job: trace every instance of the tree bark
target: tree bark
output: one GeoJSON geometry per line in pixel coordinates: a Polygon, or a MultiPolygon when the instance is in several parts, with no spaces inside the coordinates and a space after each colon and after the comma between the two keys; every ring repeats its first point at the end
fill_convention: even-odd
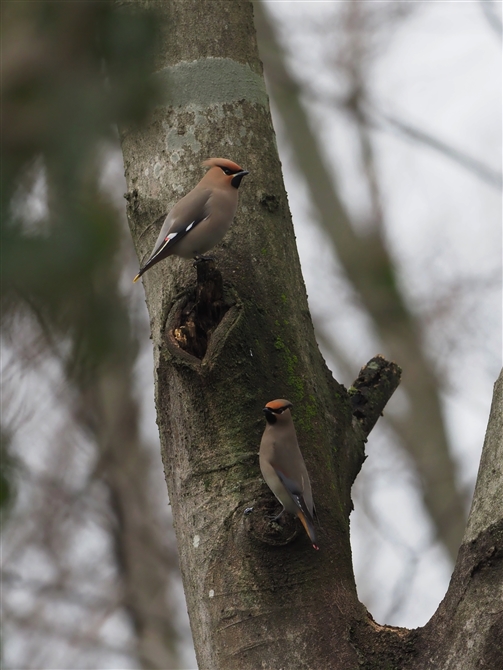
{"type": "Polygon", "coordinates": [[[217,265],[199,266],[197,279],[191,263],[173,257],[158,264],[143,277],[154,347],[157,415],[167,483],[172,504],[183,580],[198,662],[201,669],[311,668],[406,667],[373,664],[373,658],[409,658],[408,632],[377,626],[357,599],[349,540],[350,488],[364,460],[364,442],[398,382],[400,370],[378,356],[365,367],[350,394],[332,378],[318,350],[310,318],[253,29],[252,4],[244,1],[175,0],[159,6],[162,35],[155,76],[167,83],[165,103],[154,110],[149,125],[139,131],[121,129],[128,188],[128,217],[140,260],[146,258],[156,238],[160,223],[156,219],[200,180],[202,159],[223,154],[251,171],[240,191],[240,203],[233,227],[215,253],[217,265]],[[285,396],[293,402],[296,428],[311,480],[317,510],[320,552],[314,552],[296,519],[274,524],[264,516],[278,507],[260,475],[257,453],[263,426],[261,410],[267,400],[285,396]],[[194,348],[189,337],[200,313],[225,313],[207,327],[208,347],[194,348]]]}

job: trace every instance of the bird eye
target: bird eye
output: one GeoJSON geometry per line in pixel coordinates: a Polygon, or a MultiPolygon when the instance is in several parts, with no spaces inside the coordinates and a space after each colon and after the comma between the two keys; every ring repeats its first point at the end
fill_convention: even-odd
{"type": "Polygon", "coordinates": [[[233,171],[228,168],[221,168],[226,175],[230,175],[233,174],[233,171]]]}

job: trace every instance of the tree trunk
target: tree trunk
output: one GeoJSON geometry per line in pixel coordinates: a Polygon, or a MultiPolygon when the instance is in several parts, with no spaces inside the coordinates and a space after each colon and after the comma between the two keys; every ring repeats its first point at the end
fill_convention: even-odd
{"type": "Polygon", "coordinates": [[[154,347],[157,415],[166,475],[179,548],[181,567],[197,657],[200,669],[323,668],[389,667],[369,664],[384,649],[407,656],[407,632],[376,626],[357,599],[349,539],[350,488],[364,458],[365,439],[397,384],[400,370],[378,357],[368,364],[349,395],[331,376],[317,348],[307,303],[256,44],[251,3],[244,1],[175,0],[159,6],[162,31],[155,76],[166,84],[165,103],[154,110],[149,126],[139,131],[121,129],[128,188],[128,218],[140,260],[152,249],[161,223],[155,220],[198,182],[203,173],[199,163],[210,156],[230,157],[251,172],[240,188],[240,202],[234,226],[215,252],[216,263],[199,264],[197,281],[192,263],[171,257],[145,274],[144,282],[154,347]],[[290,398],[299,439],[310,475],[317,510],[320,552],[314,552],[300,525],[293,518],[276,525],[264,517],[278,508],[260,475],[257,452],[264,424],[261,411],[266,402],[277,397],[290,398]],[[209,337],[195,347],[189,335],[203,325],[209,337]],[[225,314],[218,323],[202,323],[200,314],[225,314]]]}

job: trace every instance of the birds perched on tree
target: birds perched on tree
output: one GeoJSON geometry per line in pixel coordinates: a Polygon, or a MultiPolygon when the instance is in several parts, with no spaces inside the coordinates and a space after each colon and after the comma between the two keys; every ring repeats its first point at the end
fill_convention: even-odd
{"type": "Polygon", "coordinates": [[[266,404],[264,411],[267,423],[262,438],[259,453],[259,463],[262,474],[267,484],[283,507],[279,517],[285,510],[299,517],[315,549],[320,549],[317,545],[313,519],[314,506],[310,482],[305,463],[300,450],[290,409],[292,405],[287,399],[277,399],[266,404]]]}
{"type": "Polygon", "coordinates": [[[183,258],[198,258],[221,241],[230,227],[236,211],[238,200],[238,189],[242,179],[248,172],[229,159],[219,158],[211,158],[202,163],[210,168],[195,188],[177,202],[167,215],[150,257],[134,279],[134,283],[149,269],[161,260],[171,255],[177,255],[183,258]]]}

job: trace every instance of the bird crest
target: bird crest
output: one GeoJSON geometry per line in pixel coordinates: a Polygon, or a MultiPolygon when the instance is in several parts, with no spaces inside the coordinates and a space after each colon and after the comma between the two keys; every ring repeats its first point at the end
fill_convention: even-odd
{"type": "Polygon", "coordinates": [[[292,407],[292,405],[288,400],[284,399],[276,399],[278,400],[269,401],[271,402],[267,403],[265,407],[272,410],[272,411],[276,411],[282,409],[286,409],[292,407]]]}
{"type": "Polygon", "coordinates": [[[242,168],[234,162],[228,159],[222,158],[209,158],[202,163],[203,166],[212,167],[216,167],[225,168],[229,170],[234,173],[241,172],[242,168]]]}

